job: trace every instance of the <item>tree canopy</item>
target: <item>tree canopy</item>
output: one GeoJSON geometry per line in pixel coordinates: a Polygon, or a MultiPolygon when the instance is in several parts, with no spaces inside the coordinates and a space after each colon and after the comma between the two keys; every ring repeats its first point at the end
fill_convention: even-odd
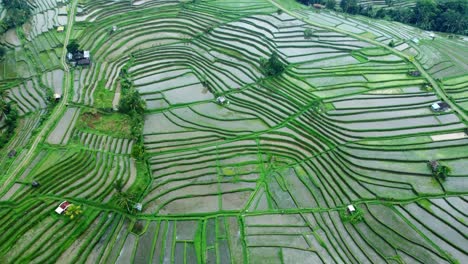
{"type": "Polygon", "coordinates": [[[32,13],[27,1],[21,0],[1,0],[2,3],[6,10],[6,14],[3,20],[4,21],[0,21],[0,34],[8,30],[8,29],[23,25],[26,22],[31,18],[32,13]]]}
{"type": "Polygon", "coordinates": [[[5,120],[6,130],[5,132],[0,134],[0,148],[2,148],[9,140],[13,135],[15,129],[17,125],[18,113],[17,109],[13,106],[12,102],[6,102],[6,96],[8,95],[8,91],[4,90],[3,90],[1,91],[0,92],[0,119],[4,119],[5,120]]]}
{"type": "Polygon", "coordinates": [[[280,74],[284,71],[286,67],[280,60],[277,53],[273,52],[269,59],[263,58],[261,60],[261,65],[266,76],[275,76],[280,74]]]}
{"type": "Polygon", "coordinates": [[[436,171],[433,172],[435,178],[440,179],[440,180],[445,181],[448,176],[451,172],[451,168],[445,165],[441,165],[437,167],[436,171]]]}
{"type": "Polygon", "coordinates": [[[0,46],[0,60],[2,60],[6,54],[6,48],[1,45],[0,46]]]}
{"type": "MultiPolygon", "coordinates": [[[[445,1],[439,0],[417,0],[416,5],[412,8],[407,7],[391,8],[375,8],[371,5],[365,7],[358,5],[357,0],[341,0],[339,7],[341,11],[351,14],[359,14],[370,17],[375,18],[392,20],[409,24],[427,30],[468,35],[468,1],[464,0],[449,0],[445,1]]],[[[326,4],[326,8],[335,9],[334,0],[296,0],[299,2],[307,5],[317,3],[326,4]]],[[[390,6],[394,5],[395,1],[390,0],[386,0],[386,4],[390,6]]]]}
{"type": "Polygon", "coordinates": [[[358,5],[358,4],[357,0],[343,0],[340,2],[340,6],[343,11],[344,12],[352,14],[356,14],[359,12],[360,8],[358,5]]]}
{"type": "Polygon", "coordinates": [[[67,46],[67,48],[66,46],[68,52],[73,53],[77,52],[79,49],[79,45],[75,39],[74,39],[72,40],[71,40],[67,46]]]}
{"type": "Polygon", "coordinates": [[[66,215],[72,220],[76,218],[82,214],[83,213],[83,209],[82,211],[81,206],[72,204],[72,205],[69,206],[65,212],[66,215]]]}
{"type": "Polygon", "coordinates": [[[133,111],[137,113],[138,114],[144,114],[145,108],[146,107],[145,102],[140,96],[140,94],[134,89],[130,89],[129,91],[124,94],[120,101],[119,108],[119,110],[123,113],[130,113],[133,111]]]}

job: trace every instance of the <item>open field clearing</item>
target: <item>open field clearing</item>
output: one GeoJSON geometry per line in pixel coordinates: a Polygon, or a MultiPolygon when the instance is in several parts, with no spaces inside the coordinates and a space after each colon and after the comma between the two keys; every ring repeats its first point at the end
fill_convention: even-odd
{"type": "MultiPolygon", "coordinates": [[[[32,14],[31,21],[1,36],[0,43],[9,49],[0,64],[0,90],[4,101],[17,110],[18,119],[10,140],[0,150],[0,263],[368,263],[468,263],[467,219],[468,199],[468,136],[466,115],[468,108],[467,41],[438,35],[433,41],[429,32],[398,23],[303,7],[292,1],[240,0],[175,1],[171,0],[43,0],[28,0],[32,14]],[[80,46],[72,55],[70,43],[80,46]],[[272,74],[272,64],[282,69],[272,74]]],[[[359,0],[359,5],[389,8],[387,1],[359,0]]],[[[414,6],[413,0],[395,2],[393,8],[414,6]]],[[[1,115],[0,131],[6,133],[9,119],[1,115]]]]}

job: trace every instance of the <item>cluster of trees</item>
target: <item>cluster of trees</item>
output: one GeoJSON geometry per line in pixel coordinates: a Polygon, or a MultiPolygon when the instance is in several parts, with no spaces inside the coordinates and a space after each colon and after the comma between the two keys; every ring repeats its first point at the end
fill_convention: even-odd
{"type": "Polygon", "coordinates": [[[364,214],[362,210],[358,207],[355,208],[356,211],[354,212],[349,212],[345,209],[339,211],[341,220],[345,223],[348,222],[352,224],[356,224],[363,221],[364,219],[364,214]]]}
{"type": "Polygon", "coordinates": [[[128,73],[128,67],[124,67],[121,71],[120,74],[121,96],[119,104],[119,112],[126,114],[130,116],[132,121],[131,128],[131,135],[138,141],[134,145],[132,151],[132,156],[138,159],[143,159],[145,154],[143,143],[141,138],[143,129],[144,118],[144,114],[146,107],[146,103],[141,97],[137,90],[133,86],[133,84],[128,73]]]}
{"type": "MultiPolygon", "coordinates": [[[[468,1],[464,0],[449,0],[445,1],[437,0],[417,0],[415,7],[411,8],[406,7],[385,9],[381,8],[374,8],[370,5],[365,7],[359,5],[357,0],[341,0],[338,8],[335,0],[297,0],[305,5],[317,3],[323,4],[330,9],[336,9],[351,14],[358,14],[374,18],[391,20],[413,25],[422,29],[443,32],[468,35],[468,1]]],[[[386,0],[387,5],[392,6],[393,0],[386,0]]]]}
{"type": "Polygon", "coordinates": [[[79,44],[78,44],[76,39],[72,39],[74,40],[70,40],[69,44],[66,47],[68,52],[73,54],[77,52],[77,50],[78,52],[80,47],[79,44]]]}
{"type": "Polygon", "coordinates": [[[0,43],[0,61],[3,60],[4,56],[5,58],[6,52],[6,48],[2,45],[0,43]]]}
{"type": "Polygon", "coordinates": [[[2,21],[0,21],[0,34],[4,33],[9,29],[22,25],[31,18],[32,14],[31,9],[29,6],[27,1],[23,0],[1,0],[2,4],[7,11],[6,15],[2,21]]]}
{"type": "Polygon", "coordinates": [[[134,211],[134,205],[136,204],[135,200],[135,196],[129,192],[125,192],[123,191],[124,183],[122,179],[119,179],[114,182],[114,188],[117,192],[117,193],[115,197],[115,203],[120,207],[125,210],[129,213],[133,213],[134,211]]]}
{"type": "Polygon", "coordinates": [[[134,121],[135,125],[132,129],[132,136],[137,137],[141,135],[143,121],[143,117],[146,107],[146,103],[141,97],[137,90],[133,87],[133,83],[130,79],[127,68],[123,68],[120,74],[121,96],[119,104],[119,112],[130,115],[134,121]]]}
{"type": "Polygon", "coordinates": [[[0,134],[0,148],[2,148],[9,140],[13,134],[14,130],[15,129],[17,125],[18,113],[16,109],[13,105],[12,102],[6,102],[6,98],[8,94],[8,90],[4,90],[0,91],[0,120],[4,120],[6,128],[4,132],[0,134]]]}
{"type": "Polygon", "coordinates": [[[279,58],[277,53],[273,52],[269,59],[263,58],[261,58],[260,65],[261,63],[262,69],[263,71],[266,76],[275,76],[279,75],[284,72],[285,68],[286,70],[286,65],[283,64],[279,58]]]}
{"type": "Polygon", "coordinates": [[[451,172],[452,171],[451,168],[446,165],[441,164],[440,165],[438,161],[430,161],[429,163],[428,161],[428,166],[431,171],[434,178],[441,181],[445,181],[451,172]]]}
{"type": "Polygon", "coordinates": [[[334,0],[296,0],[299,2],[305,5],[309,5],[318,4],[324,5],[328,8],[330,9],[334,9],[336,5],[336,1],[334,0]]]}
{"type": "Polygon", "coordinates": [[[67,209],[65,212],[65,216],[66,214],[70,219],[71,220],[78,218],[83,212],[83,211],[80,205],[77,205],[71,204],[67,209]]]}

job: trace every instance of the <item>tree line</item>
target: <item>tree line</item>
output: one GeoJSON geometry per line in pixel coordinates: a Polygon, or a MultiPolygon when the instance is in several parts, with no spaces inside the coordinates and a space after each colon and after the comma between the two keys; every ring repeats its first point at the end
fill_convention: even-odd
{"type": "MultiPolygon", "coordinates": [[[[1,3],[6,10],[6,14],[0,22],[0,35],[4,33],[8,30],[22,25],[31,18],[32,14],[31,9],[25,0],[0,0],[1,3]]],[[[0,60],[2,60],[6,54],[6,47],[0,44],[0,60]]]]}
{"type": "Polygon", "coordinates": [[[12,102],[7,102],[6,99],[8,95],[8,90],[0,90],[0,120],[4,121],[6,129],[4,131],[0,131],[0,149],[4,147],[11,137],[12,136],[17,125],[18,113],[12,102]]]}
{"type": "Polygon", "coordinates": [[[133,61],[133,55],[131,59],[121,70],[120,75],[121,97],[119,102],[118,111],[124,114],[129,115],[132,122],[131,127],[131,134],[136,140],[136,144],[133,145],[131,155],[136,158],[142,160],[144,157],[145,151],[142,140],[143,129],[144,119],[144,115],[146,107],[146,103],[134,86],[129,73],[128,70],[131,65],[133,61]]]}
{"type": "MultiPolygon", "coordinates": [[[[449,0],[445,1],[435,0],[417,0],[416,5],[412,8],[406,7],[390,8],[386,9],[380,8],[375,8],[371,5],[367,6],[363,6],[359,5],[357,0],[341,0],[338,6],[336,0],[296,0],[305,5],[314,4],[323,4],[327,8],[351,14],[360,14],[368,17],[396,21],[415,26],[420,28],[426,30],[468,35],[468,0],[449,0]]],[[[385,0],[386,4],[392,7],[394,2],[391,0],[385,0]]]]}

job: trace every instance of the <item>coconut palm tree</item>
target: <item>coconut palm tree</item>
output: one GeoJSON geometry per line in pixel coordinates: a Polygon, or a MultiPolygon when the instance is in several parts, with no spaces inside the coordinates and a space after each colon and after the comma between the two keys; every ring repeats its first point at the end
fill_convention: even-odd
{"type": "Polygon", "coordinates": [[[82,211],[81,206],[72,204],[72,205],[69,206],[65,212],[66,215],[70,217],[70,219],[73,219],[77,217],[83,213],[83,209],[82,211]]]}
{"type": "Polygon", "coordinates": [[[123,181],[121,178],[119,179],[114,182],[114,187],[118,193],[121,193],[123,189],[124,185],[123,181]]]}
{"type": "Polygon", "coordinates": [[[135,204],[133,195],[127,192],[118,192],[116,198],[116,204],[124,209],[128,210],[126,211],[130,213],[131,213],[133,209],[133,204],[135,204]]]}

